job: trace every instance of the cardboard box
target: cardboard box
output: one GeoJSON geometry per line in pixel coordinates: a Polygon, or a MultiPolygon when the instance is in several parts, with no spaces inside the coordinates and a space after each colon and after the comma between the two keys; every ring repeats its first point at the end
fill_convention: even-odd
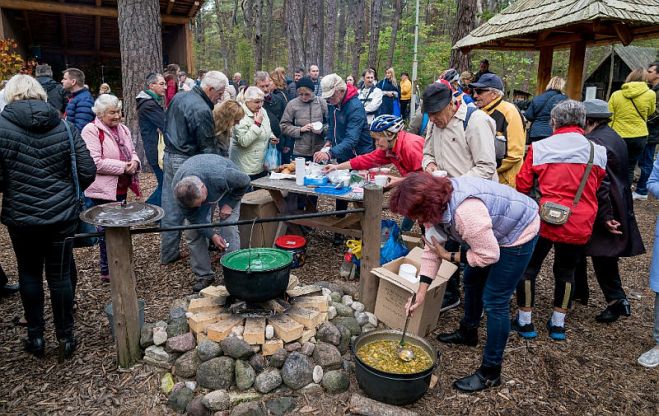
{"type": "MultiPolygon", "coordinates": [[[[420,271],[422,248],[416,247],[406,256],[390,262],[378,268],[373,269],[372,273],[380,278],[375,308],[374,312],[378,319],[390,328],[402,330],[405,323],[405,305],[411,295],[417,291],[419,283],[412,283],[397,274],[401,264],[406,263],[414,265],[420,271]]],[[[425,336],[436,327],[447,282],[457,268],[455,264],[443,261],[435,279],[429,287],[423,306],[416,310],[409,323],[408,328],[409,332],[419,336],[425,336]]]]}
{"type": "MultiPolygon", "coordinates": [[[[251,220],[255,218],[268,218],[278,216],[278,211],[268,191],[261,189],[244,195],[241,201],[240,214],[240,220],[251,220]]],[[[269,222],[271,223],[254,224],[251,247],[273,247],[275,237],[279,222],[269,222]]],[[[249,248],[250,235],[252,224],[239,226],[241,248],[249,248]]]]}

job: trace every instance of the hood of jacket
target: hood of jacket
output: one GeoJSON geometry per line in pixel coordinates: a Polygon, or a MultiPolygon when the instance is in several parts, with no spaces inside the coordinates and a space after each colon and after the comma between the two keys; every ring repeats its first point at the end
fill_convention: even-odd
{"type": "Polygon", "coordinates": [[[38,134],[50,131],[60,123],[60,119],[59,112],[46,102],[39,100],[19,100],[6,105],[1,115],[14,124],[27,130],[38,134]]]}
{"type": "Polygon", "coordinates": [[[147,92],[143,90],[136,96],[136,102],[138,109],[142,105],[149,100],[153,100],[155,102],[159,105],[161,105],[162,101],[162,100],[159,101],[147,92]]]}
{"type": "Polygon", "coordinates": [[[359,90],[355,87],[352,85],[347,85],[346,93],[342,102],[342,106],[350,100],[350,99],[359,94],[359,90]]]}
{"type": "Polygon", "coordinates": [[[38,77],[36,78],[37,80],[47,92],[49,92],[54,89],[62,85],[56,81],[52,78],[50,77],[44,76],[42,77],[38,77]]]}
{"type": "Polygon", "coordinates": [[[649,90],[647,83],[640,81],[636,82],[631,82],[623,84],[621,88],[622,93],[625,98],[631,99],[636,97],[644,93],[649,90]]]}

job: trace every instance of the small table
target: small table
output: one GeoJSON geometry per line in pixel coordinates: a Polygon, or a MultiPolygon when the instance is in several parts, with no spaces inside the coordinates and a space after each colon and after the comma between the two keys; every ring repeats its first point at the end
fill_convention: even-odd
{"type": "MultiPolygon", "coordinates": [[[[314,196],[325,196],[331,199],[349,201],[359,208],[363,208],[363,193],[350,192],[342,195],[328,195],[315,192],[313,188],[297,185],[294,180],[286,179],[272,179],[265,177],[252,181],[252,187],[268,190],[275,204],[280,215],[288,215],[298,211],[291,208],[285,199],[284,192],[314,196]]],[[[280,223],[275,238],[285,233],[288,227],[292,232],[301,235],[302,231],[299,226],[306,226],[315,229],[320,229],[356,238],[362,238],[362,215],[356,214],[347,214],[344,218],[327,217],[291,220],[280,223]]],[[[308,204],[304,212],[317,212],[316,207],[308,204]]]]}

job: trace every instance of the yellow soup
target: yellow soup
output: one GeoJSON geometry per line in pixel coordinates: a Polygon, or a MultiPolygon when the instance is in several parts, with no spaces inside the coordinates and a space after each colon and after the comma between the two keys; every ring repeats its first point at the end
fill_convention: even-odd
{"type": "Polygon", "coordinates": [[[401,360],[398,355],[398,350],[399,342],[392,340],[379,340],[364,345],[357,350],[357,355],[360,360],[369,366],[383,372],[397,374],[412,374],[421,372],[430,368],[433,364],[432,358],[423,348],[406,342],[405,346],[413,351],[415,358],[408,362],[401,360]]]}

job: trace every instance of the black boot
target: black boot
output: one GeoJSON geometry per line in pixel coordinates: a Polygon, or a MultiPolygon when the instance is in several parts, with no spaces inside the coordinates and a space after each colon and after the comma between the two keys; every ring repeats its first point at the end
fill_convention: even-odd
{"type": "Polygon", "coordinates": [[[621,316],[631,316],[631,307],[627,299],[619,299],[614,303],[610,305],[599,314],[595,317],[596,321],[603,323],[610,323],[615,321],[621,316]]]}
{"type": "Polygon", "coordinates": [[[38,336],[34,337],[29,337],[23,340],[24,350],[33,355],[37,357],[43,357],[45,354],[45,341],[43,336],[38,336]]]}
{"type": "Polygon", "coordinates": [[[437,340],[444,343],[464,345],[471,346],[476,346],[478,343],[478,328],[469,328],[461,323],[459,328],[455,331],[451,333],[445,333],[437,335],[437,340]]]}
{"type": "Polygon", "coordinates": [[[473,374],[456,380],[453,385],[457,389],[463,392],[470,393],[480,391],[492,387],[497,386],[501,384],[500,371],[501,373],[501,366],[486,367],[482,366],[473,374]]]}
{"type": "Polygon", "coordinates": [[[58,362],[62,362],[67,359],[70,359],[77,347],[77,342],[74,336],[72,335],[65,338],[59,340],[58,351],[58,362]]]}

